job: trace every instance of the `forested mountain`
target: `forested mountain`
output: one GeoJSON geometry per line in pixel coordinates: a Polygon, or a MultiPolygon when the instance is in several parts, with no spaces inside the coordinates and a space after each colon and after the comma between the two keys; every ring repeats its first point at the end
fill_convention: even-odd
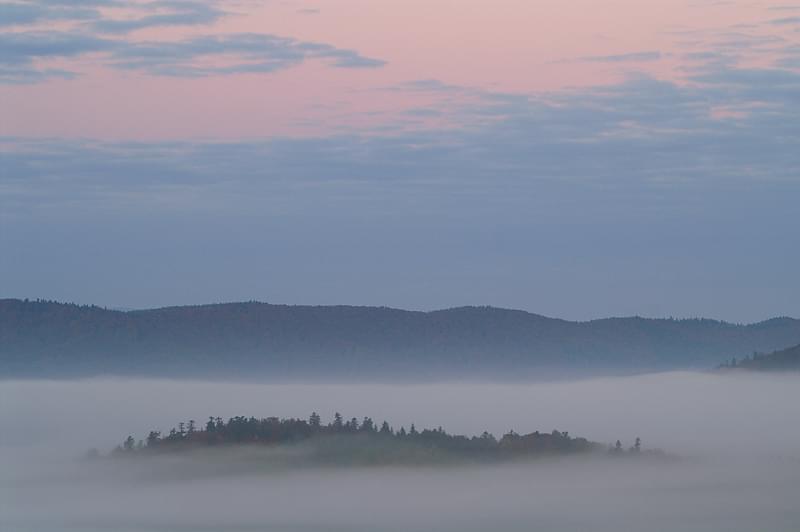
{"type": "Polygon", "coordinates": [[[205,377],[296,378],[350,378],[363,377],[424,379],[445,377],[532,376],[554,373],[602,373],[714,366],[720,359],[761,351],[769,351],[800,343],[800,319],[778,318],[751,325],[738,325],[706,319],[675,320],[671,319],[614,318],[575,323],[520,311],[483,307],[466,307],[430,312],[405,311],[382,307],[319,306],[288,306],[253,302],[121,311],[53,302],[0,299],[0,376],[84,376],[105,374],[205,377]]]}
{"type": "Polygon", "coordinates": [[[796,346],[766,354],[756,352],[742,359],[732,359],[731,362],[725,364],[721,367],[726,369],[737,368],[750,370],[769,371],[800,371],[800,344],[796,346]]]}

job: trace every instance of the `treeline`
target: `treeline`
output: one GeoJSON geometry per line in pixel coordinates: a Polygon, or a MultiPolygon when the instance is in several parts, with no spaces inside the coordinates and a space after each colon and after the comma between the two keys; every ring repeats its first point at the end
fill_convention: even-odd
{"type": "Polygon", "coordinates": [[[377,307],[275,305],[255,302],[179,307],[124,312],[87,305],[62,304],[50,301],[0,300],[0,376],[68,377],[94,375],[153,375],[167,377],[231,377],[283,379],[372,378],[411,379],[473,377],[522,377],[701,367],[710,367],[727,355],[742,356],[754,350],[767,351],[800,342],[800,321],[782,318],[751,325],[736,325],[710,320],[619,318],[572,322],[519,311],[485,307],[463,307],[431,312],[416,312],[377,307]]]}
{"type": "Polygon", "coordinates": [[[313,451],[311,459],[326,457],[332,461],[384,463],[454,458],[460,459],[493,460],[544,455],[597,452],[607,450],[616,455],[642,452],[639,438],[626,452],[620,441],[609,447],[558,430],[520,434],[512,430],[498,438],[488,432],[472,437],[450,434],[440,427],[419,430],[414,424],[396,429],[384,421],[379,424],[368,417],[346,419],[338,413],[326,425],[316,412],[307,419],[269,417],[263,418],[236,416],[226,421],[218,417],[211,417],[201,426],[194,420],[182,422],[165,434],[153,430],[143,439],[137,441],[132,435],[113,451],[113,456],[147,455],[217,447],[243,445],[275,447],[303,444],[305,449],[313,451]]]}
{"type": "Polygon", "coordinates": [[[754,352],[746,357],[738,359],[734,357],[720,365],[718,369],[738,369],[762,371],[796,371],[800,370],[800,344],[786,349],[765,353],[754,352]]]}

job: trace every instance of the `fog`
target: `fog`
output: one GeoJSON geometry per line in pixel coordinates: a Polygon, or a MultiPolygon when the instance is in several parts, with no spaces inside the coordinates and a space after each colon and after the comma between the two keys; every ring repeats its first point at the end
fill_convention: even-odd
{"type": "Polygon", "coordinates": [[[415,385],[342,384],[318,385],[267,385],[156,380],[0,381],[0,530],[231,531],[403,530],[702,531],[796,530],[800,512],[796,501],[800,480],[800,376],[700,373],[668,373],[638,376],[534,384],[450,383],[415,385]],[[107,452],[129,434],[142,439],[149,430],[167,431],[181,421],[217,416],[306,417],[316,410],[327,423],[337,410],[347,417],[386,419],[394,426],[443,427],[449,432],[468,434],[562,430],[607,444],[620,439],[628,446],[639,436],[645,448],[659,447],[681,459],[664,463],[573,457],[494,466],[434,467],[257,469],[241,466],[256,462],[259,456],[192,456],[90,461],[81,458],[91,446],[107,452]]]}

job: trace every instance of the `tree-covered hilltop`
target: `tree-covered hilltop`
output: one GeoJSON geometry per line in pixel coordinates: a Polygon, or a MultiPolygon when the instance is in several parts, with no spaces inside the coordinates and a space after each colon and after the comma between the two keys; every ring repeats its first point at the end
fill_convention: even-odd
{"type": "Polygon", "coordinates": [[[303,379],[353,378],[410,379],[564,375],[712,367],[725,357],[745,355],[754,351],[769,351],[800,342],[800,320],[780,318],[750,325],[739,325],[704,319],[609,318],[584,322],[572,322],[519,311],[487,307],[465,307],[429,312],[417,312],[378,307],[276,305],[254,302],[163,308],[150,310],[124,311],[46,301],[0,300],[0,377],[64,377],[98,375],[121,375],[212,378],[303,379]]]}
{"type": "Polygon", "coordinates": [[[234,417],[227,420],[211,417],[201,426],[193,420],[181,423],[166,434],[153,430],[142,441],[130,436],[111,453],[116,457],[154,455],[217,448],[233,448],[240,446],[302,450],[300,461],[312,464],[420,464],[457,461],[493,462],[514,459],[608,451],[612,454],[621,455],[642,453],[639,438],[626,452],[619,441],[611,448],[558,430],[520,434],[510,430],[499,439],[487,432],[473,437],[449,434],[441,428],[418,430],[414,424],[396,430],[385,421],[377,425],[369,416],[360,421],[355,418],[347,420],[337,413],[331,422],[324,424],[318,414],[312,413],[308,420],[303,419],[270,417],[260,419],[253,417],[234,417]]]}
{"type": "Polygon", "coordinates": [[[754,352],[750,355],[743,358],[738,358],[734,357],[729,361],[724,363],[719,367],[722,369],[737,369],[761,371],[800,371],[800,344],[786,349],[765,353],[754,352]]]}

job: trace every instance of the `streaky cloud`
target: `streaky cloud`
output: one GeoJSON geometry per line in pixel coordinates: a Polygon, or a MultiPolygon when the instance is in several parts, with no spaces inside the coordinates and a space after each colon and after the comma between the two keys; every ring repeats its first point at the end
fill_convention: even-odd
{"type": "Polygon", "coordinates": [[[80,21],[98,18],[101,14],[97,10],[87,6],[73,5],[55,5],[51,6],[29,2],[13,2],[9,3],[0,3],[0,27],[28,25],[44,21],[51,21],[76,20],[80,21]]]}
{"type": "MultiPolygon", "coordinates": [[[[233,182],[251,191],[250,198],[279,198],[302,184],[304,199],[320,198],[336,188],[353,196],[396,197],[398,189],[411,197],[424,192],[432,203],[446,198],[450,190],[468,186],[472,191],[501,199],[512,190],[521,198],[528,192],[571,183],[587,186],[629,187],[630,192],[674,188],[678,195],[710,187],[765,186],[794,189],[798,183],[793,169],[800,165],[800,107],[796,96],[800,89],[800,74],[784,69],[738,69],[724,66],[690,76],[691,84],[683,85],[641,76],[616,85],[564,92],[541,99],[522,94],[474,93],[454,110],[415,105],[403,116],[422,119],[446,114],[459,128],[402,130],[372,136],[369,130],[301,139],[283,138],[214,142],[83,143],[78,141],[5,139],[3,151],[7,177],[20,180],[19,198],[26,203],[39,194],[82,202],[119,201],[120,195],[105,198],[96,183],[114,181],[119,190],[130,188],[138,202],[150,203],[160,194],[179,194],[190,188],[198,194],[197,209],[209,203],[233,209],[245,208],[224,193],[233,182]],[[54,173],[63,179],[45,189],[43,178],[54,173]],[[730,111],[723,120],[714,114],[719,108],[730,111]],[[511,188],[496,188],[501,181],[511,188]]],[[[168,47],[156,46],[113,51],[120,68],[135,68],[166,75],[208,75],[191,66],[194,58],[229,45],[245,56],[266,49],[272,58],[232,67],[232,71],[269,71],[290,66],[307,59],[306,54],[330,54],[329,47],[297,47],[292,39],[263,39],[259,36],[236,42],[201,39],[168,47]]],[[[408,90],[446,87],[438,81],[413,82],[408,90]]]]}
{"type": "Polygon", "coordinates": [[[23,0],[19,1],[0,3],[0,26],[27,26],[47,22],[63,21],[81,24],[96,32],[109,33],[126,33],[134,30],[152,27],[184,25],[190,26],[212,24],[227,13],[218,7],[214,1],[186,0],[157,0],[145,2],[124,2],[117,0],[90,0],[80,1],[58,0],[23,0]],[[124,19],[109,18],[100,8],[126,9],[146,13],[136,18],[124,19]]]}
{"type": "Polygon", "coordinates": [[[187,26],[210,25],[216,22],[228,13],[209,3],[192,1],[163,1],[146,3],[147,8],[151,10],[162,8],[169,9],[171,13],[164,13],[152,14],[137,18],[129,19],[114,19],[106,18],[95,21],[90,25],[93,30],[103,33],[124,33],[147,28],[169,26],[187,26]]]}
{"type": "Polygon", "coordinates": [[[102,37],[80,32],[50,32],[28,31],[0,34],[0,83],[14,84],[39,82],[55,78],[70,79],[79,73],[58,69],[37,68],[33,62],[39,59],[75,58],[91,53],[100,53],[109,66],[119,69],[136,70],[155,76],[194,77],[252,73],[270,73],[296,66],[311,60],[320,60],[332,67],[350,69],[381,68],[386,61],[365,56],[354,50],[339,48],[329,44],[305,41],[275,35],[248,33],[217,36],[200,36],[173,42],[161,41],[135,41],[102,37]],[[234,56],[230,64],[210,67],[197,64],[197,60],[218,56],[234,56]]]}
{"type": "Polygon", "coordinates": [[[628,62],[644,62],[657,61],[661,59],[662,55],[660,51],[646,51],[644,52],[635,52],[622,54],[595,56],[589,56],[581,58],[581,61],[588,62],[615,63],[628,62]]]}
{"type": "Polygon", "coordinates": [[[68,57],[80,55],[87,53],[108,51],[119,46],[119,42],[84,34],[68,32],[50,32],[21,32],[0,34],[0,64],[15,64],[28,63],[32,58],[55,57],[68,57]]]}
{"type": "Polygon", "coordinates": [[[0,33],[0,83],[11,84],[25,84],[36,83],[52,79],[73,79],[78,73],[62,69],[41,68],[34,65],[34,59],[45,59],[68,58],[96,52],[107,52],[120,45],[117,41],[71,32],[13,32],[9,33],[0,33]]]}
{"type": "Polygon", "coordinates": [[[299,41],[292,38],[266,34],[234,34],[223,36],[201,36],[177,42],[153,42],[131,43],[111,54],[110,65],[116,68],[144,71],[152,75],[186,77],[250,73],[268,73],[289,68],[310,60],[318,59],[327,61],[332,66],[342,68],[375,68],[385,65],[384,61],[363,56],[356,51],[338,48],[328,44],[299,41]],[[206,57],[224,55],[236,56],[233,64],[212,67],[195,65],[195,60],[206,57]]]}
{"type": "Polygon", "coordinates": [[[800,16],[793,16],[791,17],[785,17],[772,20],[768,22],[773,25],[800,25],[800,16]]]}

